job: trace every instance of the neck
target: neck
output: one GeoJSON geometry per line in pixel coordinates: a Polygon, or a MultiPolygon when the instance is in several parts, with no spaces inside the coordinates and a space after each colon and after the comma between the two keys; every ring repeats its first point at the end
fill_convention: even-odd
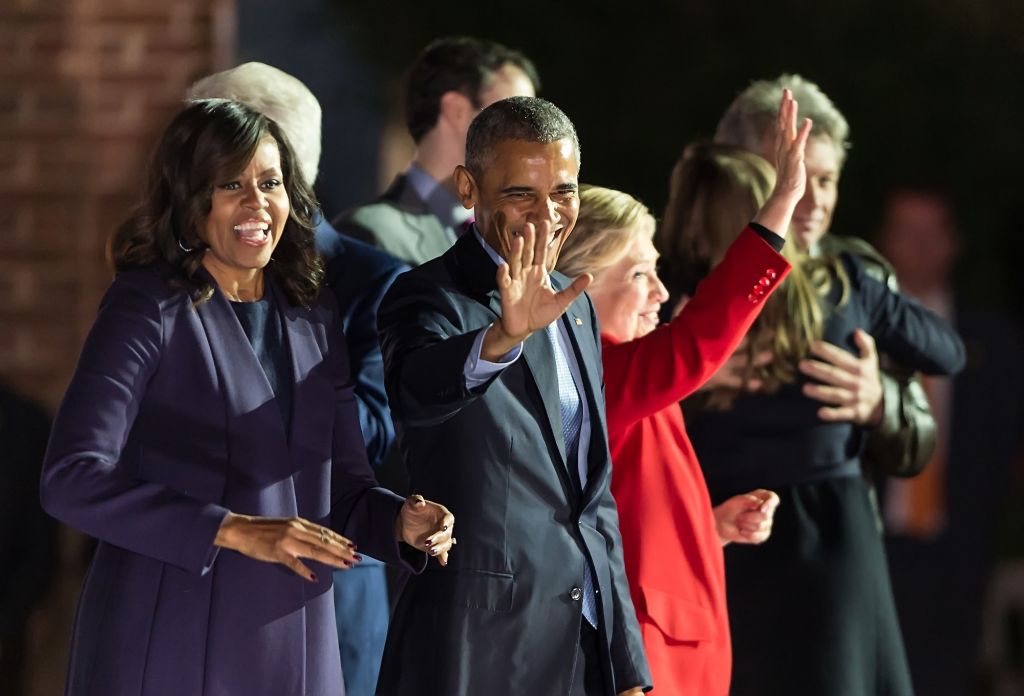
{"type": "Polygon", "coordinates": [[[252,302],[262,299],[264,292],[264,278],[262,269],[240,271],[233,269],[227,269],[210,260],[208,255],[203,258],[202,265],[213,277],[220,291],[231,301],[252,302]]]}
{"type": "Polygon", "coordinates": [[[460,141],[451,134],[443,131],[440,127],[436,127],[424,136],[418,144],[414,163],[434,179],[454,193],[455,187],[453,176],[455,168],[463,163],[465,155],[464,150],[464,142],[460,141]]]}

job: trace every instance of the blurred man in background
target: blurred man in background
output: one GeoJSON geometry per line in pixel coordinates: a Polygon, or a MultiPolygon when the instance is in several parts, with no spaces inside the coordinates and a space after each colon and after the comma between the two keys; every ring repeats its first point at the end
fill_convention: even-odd
{"type": "Polygon", "coordinates": [[[405,121],[409,132],[416,144],[415,160],[375,202],[348,211],[333,221],[340,231],[375,245],[412,265],[418,265],[442,254],[451,247],[472,215],[457,199],[453,178],[455,167],[464,163],[466,137],[470,123],[481,110],[498,100],[513,96],[534,96],[539,88],[539,78],[533,63],[520,53],[494,42],[468,37],[449,37],[436,40],[426,47],[411,66],[406,78],[404,94],[405,121]]]}
{"type": "Polygon", "coordinates": [[[953,271],[961,247],[955,219],[947,197],[937,189],[905,187],[892,190],[887,199],[878,238],[880,249],[893,264],[905,292],[954,325],[964,340],[968,356],[966,368],[954,378],[925,378],[924,384],[938,427],[938,446],[922,473],[911,479],[889,479],[881,489],[891,580],[916,691],[931,696],[961,696],[978,693],[976,674],[981,610],[992,567],[995,516],[1007,485],[1012,461],[1019,450],[1022,413],[1020,404],[1024,375],[1020,361],[1023,346],[1016,326],[1001,314],[970,305],[953,288],[953,271]]]}

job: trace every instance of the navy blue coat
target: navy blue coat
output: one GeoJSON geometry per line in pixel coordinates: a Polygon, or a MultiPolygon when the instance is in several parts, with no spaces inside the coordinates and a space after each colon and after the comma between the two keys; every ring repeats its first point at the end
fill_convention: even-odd
{"type": "MultiPolygon", "coordinates": [[[[309,310],[292,306],[269,276],[266,285],[281,313],[293,372],[291,428],[287,433],[273,392],[226,298],[219,292],[195,309],[187,292],[171,288],[155,268],[120,273],[105,296],[54,425],[42,476],[42,503],[50,514],[100,540],[81,597],[72,646],[68,694],[118,695],[343,693],[329,568],[310,562],[319,582],[309,583],[283,566],[256,561],[212,545],[230,500],[232,512],[272,516],[299,516],[329,526],[355,541],[361,550],[385,560],[402,560],[392,527],[403,500],[378,485],[367,462],[359,429],[346,349],[333,300],[327,293],[309,310]]],[[[404,548],[420,569],[426,557],[404,548]]]]}

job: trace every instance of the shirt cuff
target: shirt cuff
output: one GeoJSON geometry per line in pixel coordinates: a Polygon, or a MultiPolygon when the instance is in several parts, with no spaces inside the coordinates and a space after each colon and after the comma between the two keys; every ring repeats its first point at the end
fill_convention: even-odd
{"type": "Polygon", "coordinates": [[[479,331],[465,362],[464,373],[467,389],[472,390],[484,384],[518,359],[522,352],[523,344],[521,343],[500,358],[499,362],[491,362],[481,358],[482,344],[487,332],[493,324],[479,331]]]}
{"type": "Polygon", "coordinates": [[[785,243],[785,239],[761,224],[754,222],[748,223],[752,230],[773,248],[776,253],[781,253],[785,243]]]}

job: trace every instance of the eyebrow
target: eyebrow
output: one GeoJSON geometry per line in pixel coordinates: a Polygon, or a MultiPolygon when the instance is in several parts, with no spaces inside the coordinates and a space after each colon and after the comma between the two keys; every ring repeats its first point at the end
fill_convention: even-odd
{"type": "Polygon", "coordinates": [[[530,193],[534,192],[534,188],[523,186],[509,186],[501,190],[501,193],[505,194],[512,193],[530,193]]]}

